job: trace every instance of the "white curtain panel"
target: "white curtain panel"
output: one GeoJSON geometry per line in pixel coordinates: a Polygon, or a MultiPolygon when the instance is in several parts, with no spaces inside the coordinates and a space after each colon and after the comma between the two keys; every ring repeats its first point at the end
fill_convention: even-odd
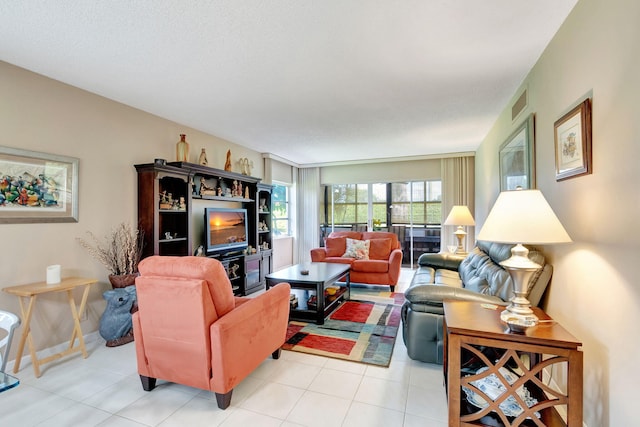
{"type": "MultiPolygon", "coordinates": [[[[447,158],[441,159],[442,195],[442,223],[446,218],[454,205],[466,205],[475,219],[475,157],[471,156],[447,158]]],[[[457,227],[443,225],[441,233],[441,251],[446,251],[449,245],[457,245],[458,243],[454,233],[457,227]]],[[[475,227],[466,225],[465,230],[467,233],[466,239],[462,242],[465,248],[468,252],[475,246],[475,227]]]]}
{"type": "Polygon", "coordinates": [[[298,169],[296,191],[296,215],[297,221],[295,226],[296,232],[296,241],[294,253],[294,263],[311,262],[310,250],[319,246],[319,223],[318,219],[320,195],[320,169],[316,167],[314,168],[304,168],[298,169]]]}

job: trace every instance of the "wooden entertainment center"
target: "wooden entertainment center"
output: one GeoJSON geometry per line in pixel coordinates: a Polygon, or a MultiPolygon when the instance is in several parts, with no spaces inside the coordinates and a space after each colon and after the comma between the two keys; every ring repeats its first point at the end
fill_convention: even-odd
{"type": "Polygon", "coordinates": [[[138,178],[138,225],[144,232],[143,258],[151,255],[180,256],[192,255],[202,236],[194,236],[195,230],[194,221],[204,221],[204,217],[195,213],[207,207],[224,206],[237,206],[247,210],[248,233],[246,237],[250,249],[222,251],[206,255],[221,261],[225,267],[236,295],[246,295],[266,288],[266,275],[272,272],[271,186],[260,182],[258,178],[187,162],[173,162],[167,163],[159,162],[135,165],[138,178]]]}

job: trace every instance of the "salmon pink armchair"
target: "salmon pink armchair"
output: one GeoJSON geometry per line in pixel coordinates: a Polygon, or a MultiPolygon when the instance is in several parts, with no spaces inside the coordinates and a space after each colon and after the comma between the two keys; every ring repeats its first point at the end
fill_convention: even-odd
{"type": "Polygon", "coordinates": [[[138,370],[144,390],[151,391],[156,385],[156,378],[214,392],[219,408],[225,409],[230,405],[233,388],[245,378],[269,355],[277,359],[285,339],[288,322],[290,285],[283,282],[254,298],[235,297],[225,269],[219,261],[203,257],[150,256],[139,264],[140,276],[135,280],[139,310],[133,314],[133,322],[138,370]]]}

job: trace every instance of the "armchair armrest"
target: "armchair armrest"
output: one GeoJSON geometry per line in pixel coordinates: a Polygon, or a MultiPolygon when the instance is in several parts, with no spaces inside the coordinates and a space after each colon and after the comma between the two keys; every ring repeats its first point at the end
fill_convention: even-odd
{"type": "Polygon", "coordinates": [[[227,393],[233,386],[230,381],[224,381],[235,377],[244,378],[245,374],[252,371],[268,356],[278,349],[285,341],[289,312],[289,302],[290,286],[286,283],[280,283],[262,294],[254,298],[247,298],[242,304],[237,304],[235,309],[220,318],[210,326],[211,337],[212,375],[213,390],[218,393],[227,393]],[[224,384],[216,384],[219,380],[224,384]]]}
{"type": "Polygon", "coordinates": [[[420,304],[441,306],[444,300],[449,300],[476,301],[474,302],[489,303],[499,305],[508,305],[505,301],[497,297],[478,293],[467,289],[447,286],[435,285],[417,285],[408,289],[405,293],[406,300],[413,304],[420,304]]]}
{"type": "Polygon", "coordinates": [[[311,258],[312,262],[323,262],[326,258],[326,252],[325,248],[313,248],[315,249],[311,249],[311,258]]]}

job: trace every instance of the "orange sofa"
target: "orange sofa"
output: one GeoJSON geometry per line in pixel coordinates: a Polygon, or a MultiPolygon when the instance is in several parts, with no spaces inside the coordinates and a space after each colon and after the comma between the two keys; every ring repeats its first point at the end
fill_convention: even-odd
{"type": "Polygon", "coordinates": [[[229,406],[233,389],[271,354],[275,360],[280,354],[280,347],[284,343],[288,322],[290,285],[283,282],[254,298],[234,297],[225,269],[219,261],[203,257],[150,256],[139,264],[140,275],[136,280],[139,310],[132,315],[138,370],[144,390],[150,391],[156,386],[156,378],[214,392],[219,408],[224,409],[229,406]]]}
{"type": "Polygon", "coordinates": [[[400,243],[396,234],[389,232],[374,231],[370,232],[342,231],[331,233],[325,240],[325,247],[311,249],[311,258],[313,262],[328,262],[348,264],[351,266],[350,275],[351,282],[369,284],[390,286],[392,292],[394,291],[400,275],[403,254],[400,243]],[[361,251],[354,257],[348,256],[353,254],[347,254],[347,239],[363,241],[368,241],[368,251],[366,255],[361,251]]]}

